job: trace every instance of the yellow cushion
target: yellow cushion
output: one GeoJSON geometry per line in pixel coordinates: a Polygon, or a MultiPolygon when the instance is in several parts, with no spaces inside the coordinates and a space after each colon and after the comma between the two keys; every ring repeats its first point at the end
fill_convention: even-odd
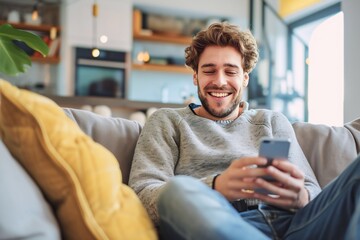
{"type": "Polygon", "coordinates": [[[68,239],[156,239],[157,235],[154,227],[144,208],[134,192],[121,182],[121,174],[117,160],[109,151],[84,134],[76,124],[66,116],[62,109],[49,99],[40,95],[24,90],[18,89],[0,78],[0,92],[1,100],[0,125],[1,135],[5,144],[11,152],[35,180],[52,206],[61,228],[62,238],[68,239]]]}

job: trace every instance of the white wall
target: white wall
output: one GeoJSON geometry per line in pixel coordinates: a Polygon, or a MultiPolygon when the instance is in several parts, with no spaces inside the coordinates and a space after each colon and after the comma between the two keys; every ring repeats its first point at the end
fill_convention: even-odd
{"type": "Polygon", "coordinates": [[[356,0],[342,0],[342,9],[344,13],[344,59],[345,57],[344,65],[345,78],[344,89],[344,121],[347,122],[352,120],[360,116],[360,71],[360,49],[359,45],[360,41],[360,29],[358,25],[360,22],[360,1],[356,0]]]}

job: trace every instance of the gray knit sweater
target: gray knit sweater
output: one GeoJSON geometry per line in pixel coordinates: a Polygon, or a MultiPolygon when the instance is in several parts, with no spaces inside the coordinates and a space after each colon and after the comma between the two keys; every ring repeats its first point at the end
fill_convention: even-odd
{"type": "Polygon", "coordinates": [[[305,185],[312,199],[321,191],[313,172],[297,141],[292,126],[285,116],[280,113],[268,110],[246,110],[235,120],[227,124],[221,123],[198,116],[189,107],[177,109],[161,109],[155,112],[147,121],[140,136],[136,147],[129,180],[129,185],[137,194],[144,205],[153,221],[157,224],[158,218],[156,203],[161,189],[168,180],[175,175],[188,175],[199,179],[211,187],[212,180],[215,175],[225,170],[233,160],[248,156],[257,156],[261,137],[271,137],[288,138],[292,141],[289,156],[289,160],[298,166],[305,174],[305,185]]]}

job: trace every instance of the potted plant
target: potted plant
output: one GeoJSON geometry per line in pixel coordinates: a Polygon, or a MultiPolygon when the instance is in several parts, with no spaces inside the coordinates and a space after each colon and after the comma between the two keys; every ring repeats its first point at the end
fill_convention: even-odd
{"type": "Polygon", "coordinates": [[[39,52],[45,57],[48,53],[49,49],[45,42],[38,36],[30,32],[13,28],[10,24],[4,24],[0,26],[0,72],[4,73],[7,75],[14,75],[25,72],[30,65],[31,67],[31,59],[29,55],[22,49],[14,44],[14,41],[19,41],[25,43],[29,47],[34,50],[39,52]]]}

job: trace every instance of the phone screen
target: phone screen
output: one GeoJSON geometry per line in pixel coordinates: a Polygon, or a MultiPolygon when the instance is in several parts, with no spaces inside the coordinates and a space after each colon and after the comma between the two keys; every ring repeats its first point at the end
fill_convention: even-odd
{"type": "Polygon", "coordinates": [[[263,139],[260,146],[259,152],[259,156],[263,157],[268,159],[268,165],[271,164],[272,160],[276,158],[279,159],[288,159],[289,150],[290,146],[290,140],[286,139],[263,139]]]}
{"type": "MultiPolygon", "coordinates": [[[[267,158],[268,161],[266,165],[260,166],[258,167],[266,167],[272,164],[273,159],[281,159],[285,160],[288,159],[289,150],[290,146],[290,140],[286,139],[269,139],[267,138],[262,140],[259,151],[259,156],[266,158],[267,158]]],[[[256,191],[263,194],[270,194],[272,193],[264,189],[259,188],[254,190],[256,191]]],[[[276,181],[273,177],[269,176],[265,176],[262,178],[267,181],[272,182],[276,181]]]]}

